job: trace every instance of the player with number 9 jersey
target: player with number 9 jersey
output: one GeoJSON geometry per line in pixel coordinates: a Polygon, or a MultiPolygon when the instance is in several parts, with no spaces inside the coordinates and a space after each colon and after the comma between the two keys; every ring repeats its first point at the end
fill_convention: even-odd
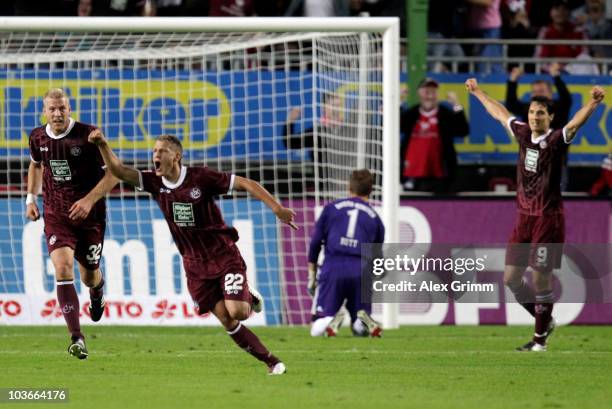
{"type": "Polygon", "coordinates": [[[517,140],[519,147],[517,167],[517,203],[518,213],[516,223],[507,247],[504,274],[504,282],[513,293],[516,299],[535,319],[535,330],[532,340],[516,349],[520,351],[542,352],[547,350],[547,342],[555,327],[555,321],[552,315],[554,300],[552,271],[560,267],[565,239],[564,215],[560,188],[561,180],[561,170],[567,154],[568,146],[575,138],[579,129],[595,111],[604,98],[604,90],[597,85],[591,89],[591,97],[562,129],[552,129],[551,124],[555,115],[553,102],[545,96],[533,96],[529,105],[527,123],[519,121],[500,103],[486,94],[479,86],[476,79],[468,79],[465,84],[468,91],[481,102],[490,115],[504,125],[517,140]],[[530,287],[523,276],[528,265],[532,268],[534,289],[530,287]]]}

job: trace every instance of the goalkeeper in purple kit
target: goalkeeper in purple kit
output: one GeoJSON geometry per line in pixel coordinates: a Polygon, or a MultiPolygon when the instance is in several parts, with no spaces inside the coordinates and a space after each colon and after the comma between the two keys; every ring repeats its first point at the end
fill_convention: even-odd
{"type": "Polygon", "coordinates": [[[349,186],[350,197],[332,202],[326,205],[317,221],[310,244],[308,258],[309,281],[308,290],[313,296],[313,321],[311,329],[311,336],[335,336],[345,316],[341,309],[344,303],[350,315],[353,335],[380,337],[382,330],[381,325],[371,318],[371,300],[362,299],[361,282],[362,263],[361,256],[361,244],[370,243],[382,243],[384,239],[384,225],[376,212],[368,202],[373,184],[373,175],[366,169],[352,171],[349,186]],[[325,258],[317,275],[317,260],[323,246],[325,258]]]}

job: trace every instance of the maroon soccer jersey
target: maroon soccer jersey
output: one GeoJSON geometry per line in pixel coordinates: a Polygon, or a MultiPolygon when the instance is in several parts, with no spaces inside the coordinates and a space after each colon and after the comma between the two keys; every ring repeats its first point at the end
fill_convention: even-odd
{"type": "Polygon", "coordinates": [[[517,166],[517,201],[519,213],[536,216],[563,211],[560,188],[562,168],[569,145],[565,141],[563,130],[550,130],[547,134],[536,137],[532,135],[530,127],[525,123],[512,118],[508,122],[509,128],[515,136],[519,145],[519,160],[517,166]]]}
{"type": "Polygon", "coordinates": [[[172,183],[163,177],[156,176],[154,171],[140,171],[140,185],[138,189],[151,193],[158,204],[167,222],[176,245],[184,260],[188,277],[197,275],[197,278],[213,278],[218,277],[229,271],[244,269],[244,263],[234,243],[239,239],[236,229],[227,226],[213,197],[231,192],[233,184],[233,175],[216,171],[206,167],[186,167],[182,166],[178,182],[172,183]],[[188,266],[197,265],[198,269],[186,268],[188,266]]]}
{"type": "MultiPolygon", "coordinates": [[[[65,132],[56,136],[48,125],[36,128],[31,133],[29,138],[30,156],[34,162],[43,164],[43,204],[44,214],[55,214],[59,216],[68,216],[69,210],[73,203],[87,195],[98,183],[104,176],[104,161],[96,145],[88,143],[88,136],[96,127],[85,124],[71,120],[69,126],[65,132]]],[[[87,221],[105,221],[105,200],[99,200],[92,209],[88,217],[87,221]]]]}

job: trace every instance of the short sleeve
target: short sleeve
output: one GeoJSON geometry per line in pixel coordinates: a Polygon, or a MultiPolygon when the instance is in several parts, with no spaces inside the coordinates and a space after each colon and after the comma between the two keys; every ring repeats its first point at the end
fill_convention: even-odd
{"type": "Polygon", "coordinates": [[[33,133],[31,133],[29,137],[29,141],[30,157],[32,161],[36,163],[40,163],[42,159],[41,154],[40,156],[40,151],[36,145],[35,138],[33,137],[33,133]]]}
{"type": "Polygon", "coordinates": [[[155,182],[157,177],[154,172],[150,170],[144,171],[139,171],[139,185],[135,187],[137,190],[152,193],[156,193],[156,184],[155,182]]]}
{"type": "Polygon", "coordinates": [[[235,176],[231,174],[214,170],[207,167],[200,168],[199,177],[199,184],[201,188],[211,196],[215,196],[227,194],[231,194],[233,188],[235,176]]]}
{"type": "MultiPolygon", "coordinates": [[[[95,145],[91,144],[88,143],[87,146],[89,146],[91,150],[93,158],[96,162],[102,169],[106,169],[106,165],[101,154],[99,149],[95,145]]],[[[95,130],[98,129],[96,126],[90,125],[86,125],[86,129],[84,134],[86,143],[88,140],[89,134],[95,130]]]]}
{"type": "Polygon", "coordinates": [[[528,125],[524,122],[520,121],[515,117],[510,117],[507,122],[506,127],[520,143],[527,135],[532,135],[528,125]]]}

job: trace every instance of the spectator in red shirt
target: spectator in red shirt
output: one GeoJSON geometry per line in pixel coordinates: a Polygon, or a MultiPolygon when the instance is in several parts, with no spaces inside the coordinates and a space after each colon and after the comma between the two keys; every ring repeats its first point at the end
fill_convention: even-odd
{"type": "MultiPolygon", "coordinates": [[[[574,25],[570,20],[570,9],[567,1],[559,0],[554,3],[550,11],[551,23],[540,30],[539,39],[554,40],[554,39],[565,40],[581,40],[585,39],[584,34],[576,29],[574,25]]],[[[561,58],[576,58],[585,51],[581,45],[558,44],[552,45],[543,45],[536,48],[535,56],[546,58],[550,57],[561,58]]]]}
{"type": "Polygon", "coordinates": [[[457,165],[456,152],[454,146],[454,137],[463,137],[469,133],[469,127],[463,109],[458,103],[455,94],[449,94],[448,100],[450,107],[440,104],[438,98],[438,90],[439,84],[431,78],[426,78],[420,83],[418,92],[420,103],[401,114],[401,130],[404,136],[400,150],[400,177],[405,190],[430,191],[438,193],[448,192],[454,179],[457,165]]]}
{"type": "Polygon", "coordinates": [[[601,173],[599,177],[594,183],[591,188],[590,193],[593,196],[603,196],[607,193],[608,195],[612,194],[612,150],[604,160],[602,164],[602,169],[601,173]]]}

